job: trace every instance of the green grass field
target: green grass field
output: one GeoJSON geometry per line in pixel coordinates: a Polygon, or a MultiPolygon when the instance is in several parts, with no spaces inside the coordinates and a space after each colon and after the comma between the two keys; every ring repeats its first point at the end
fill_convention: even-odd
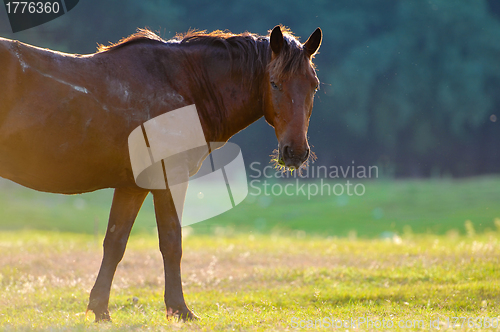
{"type": "MultiPolygon", "coordinates": [[[[195,234],[219,234],[220,230],[241,232],[270,233],[292,233],[299,230],[314,235],[346,237],[355,233],[362,238],[388,237],[393,233],[400,234],[410,230],[415,233],[444,234],[453,230],[465,235],[464,222],[469,219],[478,232],[495,229],[494,220],[500,217],[500,177],[477,177],[479,178],[457,180],[395,181],[376,180],[364,182],[366,193],[362,196],[313,195],[310,199],[303,195],[285,196],[263,195],[255,196],[256,191],[251,188],[246,199],[235,208],[219,216],[191,226],[195,234]]],[[[112,198],[112,190],[103,190],[88,194],[67,196],[37,192],[3,180],[0,184],[0,229],[7,230],[34,229],[95,234],[96,226],[100,236],[104,236],[112,198]]],[[[156,227],[152,199],[148,196],[134,226],[133,233],[155,233],[156,227]]]]}
{"type": "Polygon", "coordinates": [[[147,201],[137,221],[124,258],[118,269],[111,294],[110,307],[113,323],[95,325],[91,314],[85,316],[87,300],[99,267],[102,251],[101,244],[112,195],[110,191],[74,196],[42,194],[4,181],[0,184],[0,331],[47,331],[226,330],[231,331],[252,330],[261,331],[319,327],[331,330],[331,322],[347,321],[357,323],[358,330],[403,330],[430,330],[430,324],[440,324],[440,330],[493,330],[485,325],[499,326],[500,302],[500,177],[483,177],[462,180],[386,181],[365,182],[366,194],[360,197],[314,196],[309,200],[303,196],[250,196],[236,208],[216,218],[185,228],[183,271],[184,290],[187,303],[200,317],[201,321],[186,323],[165,320],[163,301],[163,274],[151,200],[147,201]]]}

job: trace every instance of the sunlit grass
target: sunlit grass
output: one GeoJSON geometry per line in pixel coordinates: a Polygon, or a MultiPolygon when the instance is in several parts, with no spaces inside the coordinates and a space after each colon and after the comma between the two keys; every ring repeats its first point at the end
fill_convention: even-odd
{"type": "Polygon", "coordinates": [[[39,193],[4,181],[0,182],[0,267],[0,330],[100,331],[241,330],[294,330],[292,319],[304,322],[329,317],[345,320],[360,317],[392,321],[421,320],[426,322],[447,317],[497,317],[500,313],[500,203],[500,177],[480,177],[462,180],[394,181],[376,180],[363,182],[367,193],[362,196],[296,196],[254,195],[251,188],[248,198],[235,208],[215,218],[184,229],[183,280],[187,304],[202,318],[199,322],[183,323],[166,320],[163,301],[163,268],[158,246],[152,201],[147,199],[135,225],[124,260],[120,264],[113,284],[110,305],[113,323],[95,325],[92,314],[85,315],[89,292],[95,280],[102,256],[102,240],[113,192],[106,190],[84,195],[67,196],[39,193]]]}
{"type": "Polygon", "coordinates": [[[184,243],[183,278],[186,302],[201,317],[200,321],[185,324],[166,320],[164,315],[162,263],[156,236],[144,234],[132,236],[124,259],[118,269],[111,295],[110,309],[114,323],[95,325],[91,314],[85,316],[87,299],[100,263],[101,246],[92,235],[33,231],[0,233],[0,293],[0,330],[92,330],[128,331],[139,330],[293,330],[292,319],[303,320],[331,317],[343,320],[361,316],[376,319],[429,321],[438,317],[498,317],[500,310],[500,273],[500,233],[494,232],[466,236],[406,235],[377,240],[315,237],[298,233],[294,236],[242,234],[212,236],[194,235],[186,237],[184,243]]]}

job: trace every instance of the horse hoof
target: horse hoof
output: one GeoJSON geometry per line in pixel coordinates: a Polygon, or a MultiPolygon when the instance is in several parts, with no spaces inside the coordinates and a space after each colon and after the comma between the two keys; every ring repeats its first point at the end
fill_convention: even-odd
{"type": "Polygon", "coordinates": [[[192,311],[188,310],[184,317],[181,314],[181,319],[183,319],[183,321],[196,321],[201,319],[195,314],[192,311]]]}
{"type": "Polygon", "coordinates": [[[173,318],[183,322],[194,321],[199,320],[200,318],[190,310],[186,308],[185,309],[175,310],[173,308],[169,308],[168,307],[166,317],[167,315],[167,320],[173,318]]]}
{"type": "Polygon", "coordinates": [[[91,311],[95,314],[95,318],[94,323],[107,322],[111,322],[111,320],[110,315],[108,310],[100,311],[95,310],[91,309],[87,309],[85,316],[87,317],[88,312],[91,311]]]}
{"type": "Polygon", "coordinates": [[[109,312],[105,312],[100,314],[95,314],[95,323],[107,322],[111,322],[111,318],[110,317],[109,312]]]}

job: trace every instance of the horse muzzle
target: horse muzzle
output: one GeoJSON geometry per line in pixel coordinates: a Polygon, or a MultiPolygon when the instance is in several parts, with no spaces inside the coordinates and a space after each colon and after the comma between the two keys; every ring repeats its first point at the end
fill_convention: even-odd
{"type": "Polygon", "coordinates": [[[308,145],[305,146],[305,148],[298,149],[291,145],[283,145],[282,148],[280,144],[279,151],[279,163],[288,168],[293,169],[299,169],[308,158],[310,153],[310,149],[308,145]]]}

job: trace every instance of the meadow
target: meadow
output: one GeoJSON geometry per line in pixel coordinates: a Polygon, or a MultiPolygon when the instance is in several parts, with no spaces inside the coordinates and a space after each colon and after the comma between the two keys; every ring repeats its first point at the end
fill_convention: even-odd
{"type": "Polygon", "coordinates": [[[149,197],[136,222],[125,256],[118,269],[112,289],[110,307],[113,323],[94,325],[92,314],[85,314],[88,296],[99,267],[102,251],[101,245],[112,196],[112,191],[101,191],[84,195],[66,196],[39,193],[5,181],[0,183],[0,329],[7,331],[69,331],[248,330],[252,331],[314,329],[331,330],[337,324],[347,324],[341,330],[430,330],[439,326],[441,330],[490,330],[498,325],[500,309],[500,177],[480,177],[460,180],[390,181],[379,180],[364,183],[367,192],[362,196],[317,196],[309,198],[298,196],[250,195],[236,208],[210,220],[184,228],[183,283],[187,303],[200,317],[199,321],[187,323],[165,320],[163,299],[163,271],[155,229],[153,206],[149,197]]]}

